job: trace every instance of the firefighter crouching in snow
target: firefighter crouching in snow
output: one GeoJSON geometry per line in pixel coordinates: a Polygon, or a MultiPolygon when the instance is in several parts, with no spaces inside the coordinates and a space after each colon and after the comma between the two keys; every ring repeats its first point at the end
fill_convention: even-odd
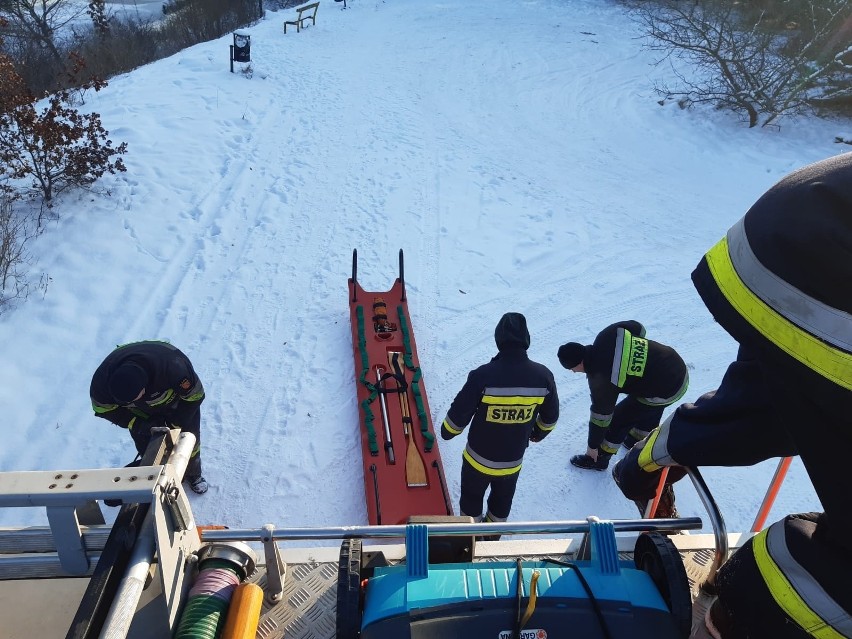
{"type": "Polygon", "coordinates": [[[591,403],[586,453],[570,457],[571,464],[583,469],[606,470],[611,457],[622,443],[628,449],[659,425],[665,408],[683,397],[688,385],[688,377],[686,365],[676,351],[668,346],[645,338],[645,328],[641,323],[631,320],[612,324],[599,333],[591,346],[572,342],[562,345],[558,351],[558,358],[564,368],[586,374],[591,396],[591,403]],[[623,392],[628,396],[616,403],[623,392]]]}
{"type": "Polygon", "coordinates": [[[139,454],[143,455],[152,437],[151,429],[160,426],[179,429],[194,434],[196,442],[183,478],[194,492],[201,494],[207,491],[208,485],[202,474],[200,451],[200,406],[205,397],[204,388],[189,359],[176,347],[161,341],[141,341],[120,346],[110,353],[96,370],[91,381],[90,394],[95,415],[128,430],[139,454]]]}
{"type": "MultiPolygon", "coordinates": [[[[546,366],[528,359],[527,350],[531,342],[525,318],[521,313],[505,313],[495,328],[495,341],[499,352],[491,361],[470,372],[464,385],[453,401],[441,428],[442,439],[448,440],[462,433],[470,421],[471,426],[463,456],[461,479],[460,513],[481,522],[484,493],[490,487],[485,521],[505,521],[509,516],[524,454],[530,442],[539,442],[553,430],[559,417],[559,402],[553,374],[546,366]]],[[[500,536],[489,536],[482,539],[496,539],[500,536]]]]}
{"type": "Polygon", "coordinates": [[[668,476],[671,482],[685,475],[682,466],[748,466],[771,457],[800,455],[825,512],[788,516],[750,539],[721,569],[716,580],[718,596],[705,618],[711,635],[724,638],[769,637],[775,638],[852,637],[852,589],[848,584],[852,563],[852,494],[845,456],[852,446],[852,152],[796,170],[767,191],[704,257],[692,274],[694,285],[717,322],[741,344],[717,391],[679,407],[667,421],[616,465],[612,474],[627,498],[643,501],[652,499],[662,466],[673,466],[668,476]]]}

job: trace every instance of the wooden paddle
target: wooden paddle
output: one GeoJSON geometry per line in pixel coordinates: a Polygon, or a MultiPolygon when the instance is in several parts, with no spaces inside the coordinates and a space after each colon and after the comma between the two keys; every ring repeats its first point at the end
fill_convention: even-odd
{"type": "MultiPolygon", "coordinates": [[[[426,469],[416,445],[412,428],[413,423],[410,414],[407,390],[404,389],[398,378],[400,408],[407,445],[406,462],[406,480],[408,487],[423,487],[428,485],[426,469]]],[[[391,368],[399,375],[403,375],[399,360],[402,354],[394,351],[388,351],[388,360],[391,368]]]]}

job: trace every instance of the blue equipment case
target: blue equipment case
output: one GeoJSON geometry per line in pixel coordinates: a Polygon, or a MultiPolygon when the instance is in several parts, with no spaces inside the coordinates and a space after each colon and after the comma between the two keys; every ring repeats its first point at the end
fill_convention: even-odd
{"type": "MultiPolygon", "coordinates": [[[[590,522],[591,559],[566,563],[550,560],[428,564],[428,535],[425,524],[413,524],[406,527],[406,564],[375,567],[361,594],[359,639],[400,638],[423,639],[532,639],[618,637],[667,639],[688,636],[691,609],[674,616],[670,608],[673,595],[678,602],[690,602],[687,579],[682,564],[662,566],[659,561],[648,561],[648,552],[640,553],[645,559],[634,562],[619,560],[613,526],[610,522],[590,522]],[[661,573],[672,573],[661,580],[661,573]]],[[[672,542],[657,532],[640,536],[641,545],[654,551],[672,542]]]]}

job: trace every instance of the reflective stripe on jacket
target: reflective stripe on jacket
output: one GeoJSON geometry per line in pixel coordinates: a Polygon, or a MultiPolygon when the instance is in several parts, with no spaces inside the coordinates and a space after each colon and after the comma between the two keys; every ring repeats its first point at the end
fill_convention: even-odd
{"type": "MultiPolygon", "coordinates": [[[[753,538],[753,551],[758,568],[765,583],[777,605],[808,634],[819,639],[839,639],[852,637],[852,617],[825,590],[808,569],[797,561],[787,543],[785,528],[786,519],[774,524],[753,538]]],[[[827,564],[822,569],[831,569],[827,564]]]]}
{"type": "Polygon", "coordinates": [[[559,402],[553,375],[546,367],[529,359],[524,349],[510,349],[502,351],[488,363],[470,372],[466,382],[454,400],[442,425],[441,434],[444,439],[449,439],[463,432],[470,422],[467,444],[463,456],[473,467],[484,474],[500,476],[519,472],[524,454],[532,434],[536,440],[542,439],[555,427],[559,414],[559,402]]]}
{"type": "Polygon", "coordinates": [[[704,256],[692,274],[694,285],[717,322],[739,343],[763,354],[763,358],[794,388],[822,406],[833,406],[839,416],[852,413],[852,312],[852,183],[852,152],[792,172],[765,193],[713,248],[704,256]]]}

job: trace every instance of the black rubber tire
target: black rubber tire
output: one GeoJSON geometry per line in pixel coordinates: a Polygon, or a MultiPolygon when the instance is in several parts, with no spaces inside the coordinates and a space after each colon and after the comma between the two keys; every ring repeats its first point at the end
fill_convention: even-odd
{"type": "Polygon", "coordinates": [[[336,623],[336,639],[357,639],[360,635],[362,613],[361,604],[361,565],[362,543],[360,539],[344,539],[341,545],[338,567],[336,623]]]}
{"type": "Polygon", "coordinates": [[[637,568],[649,574],[670,611],[681,637],[688,638],[691,632],[692,616],[692,602],[688,578],[680,554],[672,541],[666,536],[656,532],[650,532],[639,535],[634,550],[634,563],[637,568]]]}

